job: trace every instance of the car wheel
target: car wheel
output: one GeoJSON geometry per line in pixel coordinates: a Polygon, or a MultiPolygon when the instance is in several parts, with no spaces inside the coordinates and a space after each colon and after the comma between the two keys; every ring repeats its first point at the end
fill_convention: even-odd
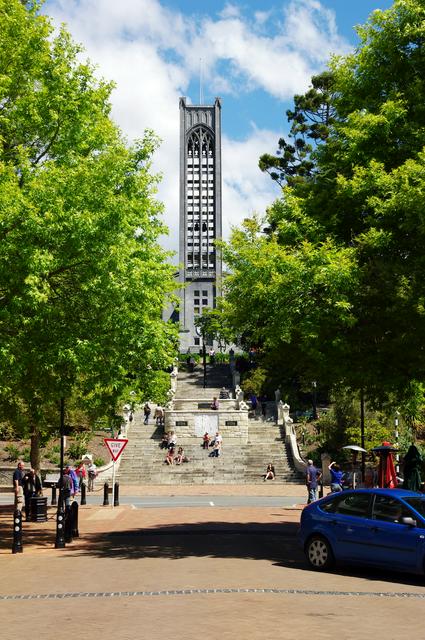
{"type": "Polygon", "coordinates": [[[326,570],[331,568],[335,562],[333,553],[330,544],[324,537],[317,535],[313,535],[306,544],[305,549],[306,556],[310,567],[316,570],[326,570]]]}

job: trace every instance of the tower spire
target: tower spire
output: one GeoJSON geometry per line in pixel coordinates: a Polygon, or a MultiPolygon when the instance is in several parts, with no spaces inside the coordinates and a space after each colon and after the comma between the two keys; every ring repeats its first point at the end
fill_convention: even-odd
{"type": "Polygon", "coordinates": [[[199,60],[200,65],[199,84],[199,104],[202,105],[203,103],[204,98],[203,93],[203,66],[202,64],[203,62],[201,57],[199,60]]]}

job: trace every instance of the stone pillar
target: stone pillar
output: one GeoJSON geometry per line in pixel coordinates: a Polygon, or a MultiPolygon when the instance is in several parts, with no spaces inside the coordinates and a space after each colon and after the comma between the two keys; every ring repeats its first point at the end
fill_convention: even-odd
{"type": "Polygon", "coordinates": [[[292,424],[292,420],[289,415],[290,407],[288,404],[284,403],[280,400],[277,405],[277,415],[278,419],[277,421],[279,425],[292,424]]]}

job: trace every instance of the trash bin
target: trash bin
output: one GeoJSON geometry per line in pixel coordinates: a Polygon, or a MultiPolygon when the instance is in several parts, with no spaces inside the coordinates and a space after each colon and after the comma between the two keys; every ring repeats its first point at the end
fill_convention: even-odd
{"type": "Polygon", "coordinates": [[[34,522],[47,522],[47,497],[39,496],[30,498],[30,520],[34,522]]]}

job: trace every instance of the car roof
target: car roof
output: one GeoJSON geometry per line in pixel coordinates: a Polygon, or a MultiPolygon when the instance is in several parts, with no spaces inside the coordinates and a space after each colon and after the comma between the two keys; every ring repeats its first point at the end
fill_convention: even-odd
{"type": "MultiPolygon", "coordinates": [[[[425,498],[425,495],[410,490],[402,489],[376,488],[361,488],[355,489],[347,490],[343,492],[344,494],[361,493],[372,493],[382,495],[387,495],[393,497],[405,498],[408,497],[425,498]]],[[[333,496],[342,495],[339,491],[338,493],[332,494],[333,496]]]]}

